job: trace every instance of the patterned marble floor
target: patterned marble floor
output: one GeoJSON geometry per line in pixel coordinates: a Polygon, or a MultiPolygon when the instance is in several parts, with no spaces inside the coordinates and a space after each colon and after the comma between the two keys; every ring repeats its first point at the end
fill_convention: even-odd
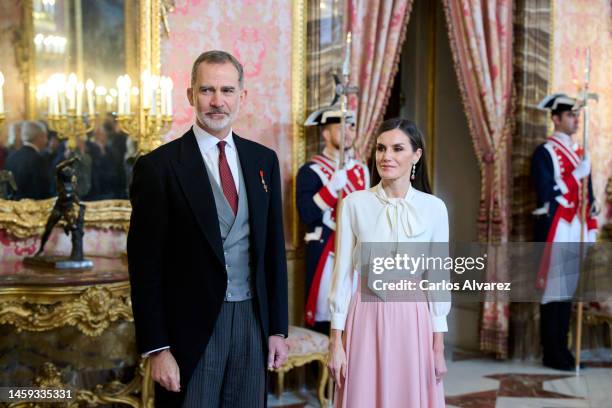
{"type": "MultiPolygon", "coordinates": [[[[587,366],[578,375],[572,372],[564,372],[545,368],[536,362],[514,361],[498,361],[467,353],[454,353],[452,358],[448,359],[448,373],[445,379],[445,387],[447,408],[550,408],[554,407],[575,408],[612,408],[612,350],[599,350],[595,352],[586,352],[583,359],[587,366]]],[[[270,395],[268,401],[270,407],[310,408],[319,406],[313,391],[304,390],[299,393],[286,392],[280,400],[270,395]]]]}

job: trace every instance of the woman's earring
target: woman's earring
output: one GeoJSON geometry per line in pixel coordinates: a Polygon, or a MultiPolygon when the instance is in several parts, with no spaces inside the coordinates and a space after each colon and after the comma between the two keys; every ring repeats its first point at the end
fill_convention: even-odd
{"type": "Polygon", "coordinates": [[[411,178],[411,180],[414,180],[415,179],[416,167],[416,163],[413,163],[411,178]]]}

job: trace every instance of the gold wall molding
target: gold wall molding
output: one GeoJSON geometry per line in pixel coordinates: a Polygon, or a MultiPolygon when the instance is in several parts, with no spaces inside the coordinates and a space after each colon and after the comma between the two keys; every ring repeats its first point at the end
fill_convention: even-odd
{"type": "Polygon", "coordinates": [[[133,321],[131,302],[129,294],[129,282],[89,287],[76,297],[73,292],[79,287],[65,288],[9,288],[1,290],[3,299],[0,311],[0,324],[9,324],[16,327],[18,331],[24,330],[34,332],[45,331],[66,326],[73,326],[87,336],[98,336],[113,322],[120,320],[133,321]]]}
{"type": "MultiPolygon", "coordinates": [[[[141,78],[139,73],[147,69],[154,74],[160,74],[160,34],[163,15],[162,9],[171,10],[172,2],[157,0],[142,0],[136,5],[126,6],[126,15],[136,14],[137,26],[135,30],[137,34],[133,55],[126,56],[128,60],[128,66],[133,65],[139,71],[135,78],[141,78]]],[[[35,72],[36,68],[34,43],[33,0],[25,0],[21,2],[23,13],[22,22],[12,33],[18,70],[21,78],[24,82],[26,115],[24,119],[35,120],[35,72]]],[[[21,239],[37,236],[43,233],[45,224],[54,202],[55,198],[44,200],[28,200],[12,201],[0,199],[0,230],[5,230],[14,237],[21,239]]],[[[86,203],[85,226],[90,228],[128,230],[131,207],[128,200],[105,200],[86,203]]],[[[139,134],[132,137],[138,138],[139,134]]]]}
{"type": "Polygon", "coordinates": [[[300,224],[296,204],[296,179],[299,168],[305,161],[306,149],[305,129],[303,125],[305,121],[307,104],[306,91],[307,33],[306,29],[307,25],[307,15],[306,0],[294,0],[292,6],[292,119],[292,135],[293,133],[292,154],[291,207],[292,244],[295,248],[301,245],[300,230],[300,224]]]}
{"type": "MultiPolygon", "coordinates": [[[[20,239],[30,238],[42,234],[48,217],[57,198],[52,198],[45,200],[35,200],[25,199],[17,201],[0,200],[0,229],[7,231],[11,235],[20,239]]],[[[85,214],[85,227],[105,229],[113,229],[127,231],[131,212],[131,206],[129,200],[104,200],[83,203],[88,207],[85,214]]]]}

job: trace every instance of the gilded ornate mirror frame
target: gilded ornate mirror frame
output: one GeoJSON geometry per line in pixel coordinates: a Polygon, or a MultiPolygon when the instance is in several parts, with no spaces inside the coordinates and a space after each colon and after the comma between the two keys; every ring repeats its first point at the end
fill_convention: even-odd
{"type": "MultiPolygon", "coordinates": [[[[133,78],[140,78],[139,73],[147,70],[153,75],[160,75],[160,40],[162,27],[167,30],[166,12],[169,6],[165,0],[141,0],[137,2],[125,1],[126,21],[137,21],[137,24],[126,24],[126,38],[136,38],[135,45],[137,49],[133,50],[134,44],[130,41],[125,41],[126,68],[133,78]]],[[[23,239],[41,234],[44,229],[46,219],[54,203],[55,197],[44,200],[23,199],[18,201],[0,200],[0,228],[16,238],[23,239]]],[[[33,0],[22,0],[23,20],[14,33],[16,60],[25,85],[26,119],[35,119],[36,94],[35,85],[35,60],[33,6],[33,0]]],[[[85,218],[86,227],[124,230],[128,230],[131,207],[128,200],[104,200],[87,202],[87,210],[85,218]]],[[[146,144],[150,140],[142,140],[147,135],[136,134],[132,135],[139,143],[146,144]]]]}

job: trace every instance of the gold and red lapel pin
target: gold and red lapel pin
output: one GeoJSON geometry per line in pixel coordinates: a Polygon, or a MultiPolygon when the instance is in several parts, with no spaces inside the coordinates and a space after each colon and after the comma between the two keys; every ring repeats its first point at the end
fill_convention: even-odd
{"type": "Polygon", "coordinates": [[[262,185],[266,193],[268,192],[268,188],[265,182],[264,177],[264,172],[261,168],[259,172],[260,176],[262,185]]]}

